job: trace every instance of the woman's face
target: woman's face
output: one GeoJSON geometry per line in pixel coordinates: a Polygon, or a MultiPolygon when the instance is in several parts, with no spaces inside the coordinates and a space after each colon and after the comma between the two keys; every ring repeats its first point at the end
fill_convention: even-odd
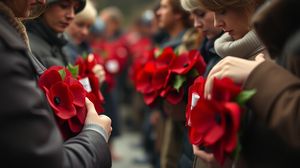
{"type": "Polygon", "coordinates": [[[207,37],[208,39],[212,39],[219,35],[221,33],[222,29],[220,28],[214,27],[214,13],[211,11],[210,11],[203,9],[196,9],[192,11],[192,15],[194,20],[194,27],[198,29],[199,31],[203,33],[203,35],[207,37]]]}
{"type": "Polygon", "coordinates": [[[11,8],[14,13],[16,17],[21,18],[26,18],[30,16],[31,10],[33,10],[36,5],[45,5],[46,0],[6,0],[4,1],[9,8],[11,8]]]}
{"type": "Polygon", "coordinates": [[[67,33],[71,36],[74,43],[78,45],[82,43],[87,37],[89,33],[90,27],[92,26],[93,22],[93,20],[89,19],[81,19],[77,20],[75,19],[68,27],[66,30],[67,33]]]}
{"type": "Polygon", "coordinates": [[[77,1],[71,0],[62,0],[58,2],[50,5],[46,10],[42,17],[43,17],[43,21],[54,31],[58,33],[61,33],[65,31],[65,30],[70,24],[74,18],[75,16],[75,10],[79,7],[79,3],[77,1]]]}
{"type": "Polygon", "coordinates": [[[242,38],[244,35],[250,31],[250,20],[252,15],[246,13],[244,9],[244,11],[236,9],[226,9],[226,10],[218,12],[214,12],[214,23],[215,27],[217,27],[222,28],[224,32],[228,32],[231,37],[235,40],[242,38]]]}

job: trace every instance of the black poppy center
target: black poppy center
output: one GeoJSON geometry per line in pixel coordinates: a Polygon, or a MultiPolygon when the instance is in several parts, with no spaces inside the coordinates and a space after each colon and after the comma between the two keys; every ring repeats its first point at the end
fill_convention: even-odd
{"type": "Polygon", "coordinates": [[[57,105],[59,105],[61,102],[60,98],[58,97],[54,97],[54,103],[57,105]]]}
{"type": "Polygon", "coordinates": [[[184,67],[188,67],[189,65],[189,63],[186,63],[182,66],[184,67]]]}
{"type": "Polygon", "coordinates": [[[221,116],[222,115],[218,114],[215,116],[215,120],[218,125],[221,125],[221,116]]]}

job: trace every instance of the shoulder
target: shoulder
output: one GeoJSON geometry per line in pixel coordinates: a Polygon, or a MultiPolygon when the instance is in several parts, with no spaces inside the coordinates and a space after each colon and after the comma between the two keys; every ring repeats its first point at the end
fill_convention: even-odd
{"type": "Polygon", "coordinates": [[[11,48],[22,50],[26,50],[26,44],[21,40],[20,36],[17,32],[8,22],[0,13],[0,26],[1,24],[0,34],[1,42],[4,44],[1,44],[11,48]]]}

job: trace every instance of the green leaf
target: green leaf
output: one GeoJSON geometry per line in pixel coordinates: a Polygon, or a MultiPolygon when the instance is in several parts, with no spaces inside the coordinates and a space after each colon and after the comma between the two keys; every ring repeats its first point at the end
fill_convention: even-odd
{"type": "Polygon", "coordinates": [[[87,59],[87,58],[89,54],[87,52],[83,52],[82,55],[82,56],[84,60],[87,59]]]}
{"type": "Polygon", "coordinates": [[[180,55],[179,51],[179,47],[176,47],[174,51],[175,55],[178,56],[180,55]]]}
{"type": "Polygon", "coordinates": [[[58,71],[63,81],[65,79],[66,75],[65,69],[62,69],[58,71]]]}
{"type": "Polygon", "coordinates": [[[71,73],[74,78],[78,78],[77,77],[79,73],[79,66],[77,65],[73,66],[75,65],[69,64],[68,63],[67,68],[71,73]]]}
{"type": "Polygon", "coordinates": [[[256,90],[254,89],[250,90],[243,91],[236,97],[236,101],[240,106],[244,106],[247,101],[256,93],[256,90]]]}
{"type": "Polygon", "coordinates": [[[177,75],[176,74],[174,83],[173,87],[179,92],[179,90],[183,84],[186,80],[186,77],[185,76],[177,75]]]}
{"type": "Polygon", "coordinates": [[[194,68],[187,74],[192,77],[196,77],[200,75],[199,74],[198,71],[194,68]]]}

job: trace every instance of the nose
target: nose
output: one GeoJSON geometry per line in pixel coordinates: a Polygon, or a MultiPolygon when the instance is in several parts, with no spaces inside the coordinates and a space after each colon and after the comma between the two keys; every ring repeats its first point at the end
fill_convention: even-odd
{"type": "Polygon", "coordinates": [[[214,26],[220,28],[224,28],[224,24],[225,25],[221,18],[215,15],[217,14],[214,14],[214,15],[214,26]]]}
{"type": "Polygon", "coordinates": [[[199,19],[196,17],[194,17],[194,27],[197,28],[203,28],[203,24],[200,19],[199,19]]]}
{"type": "Polygon", "coordinates": [[[160,8],[156,11],[156,15],[159,16],[160,16],[161,10],[161,8],[160,8]]]}
{"type": "Polygon", "coordinates": [[[70,7],[70,8],[66,13],[66,18],[69,20],[73,20],[75,16],[75,11],[74,7],[70,7]]]}
{"type": "Polygon", "coordinates": [[[85,27],[82,29],[82,33],[85,37],[86,36],[89,34],[89,27],[85,27]]]}

